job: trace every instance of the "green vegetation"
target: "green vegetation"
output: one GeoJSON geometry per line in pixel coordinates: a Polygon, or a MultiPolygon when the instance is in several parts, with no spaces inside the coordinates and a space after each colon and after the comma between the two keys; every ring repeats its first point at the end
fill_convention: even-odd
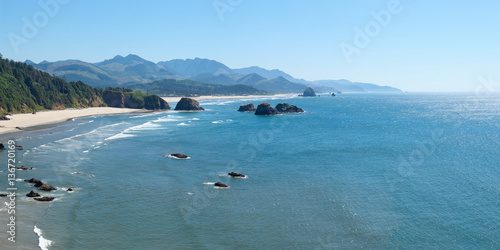
{"type": "Polygon", "coordinates": [[[232,85],[226,86],[228,85],[207,84],[191,80],[184,80],[164,79],[166,80],[155,81],[151,83],[133,85],[127,86],[130,88],[143,91],[150,94],[154,94],[164,96],[189,96],[212,95],[256,95],[269,94],[266,92],[253,87],[241,84],[232,85]]]}
{"type": "Polygon", "coordinates": [[[80,81],[74,82],[68,82],[65,80],[36,69],[30,65],[23,63],[5,59],[0,55],[0,116],[6,113],[18,113],[31,112],[48,109],[49,110],[71,108],[76,108],[106,106],[120,107],[113,104],[124,99],[123,107],[132,108],[161,109],[169,109],[168,104],[157,96],[148,95],[135,91],[120,89],[108,89],[104,90],[91,87],[80,81]],[[113,96],[118,99],[112,99],[113,96]]]}

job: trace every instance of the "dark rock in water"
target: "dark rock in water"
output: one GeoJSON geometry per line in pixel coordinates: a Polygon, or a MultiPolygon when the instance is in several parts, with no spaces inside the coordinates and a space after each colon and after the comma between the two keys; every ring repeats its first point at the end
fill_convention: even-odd
{"type": "Polygon", "coordinates": [[[56,198],[54,197],[42,197],[40,198],[34,198],[35,200],[40,201],[52,201],[56,198]]]}
{"type": "Polygon", "coordinates": [[[23,170],[31,170],[34,168],[32,167],[28,168],[23,165],[24,166],[18,167],[16,167],[16,169],[23,170]]]}
{"type": "Polygon", "coordinates": [[[0,144],[0,150],[4,150],[5,148],[5,147],[1,142],[0,144]]]}
{"type": "Polygon", "coordinates": [[[253,103],[248,104],[242,105],[241,105],[238,111],[243,112],[255,112],[256,110],[256,109],[253,103]]]}
{"type": "Polygon", "coordinates": [[[335,93],[332,93],[332,97],[335,97],[336,96],[335,93]]]}
{"type": "Polygon", "coordinates": [[[0,193],[0,197],[6,197],[10,194],[5,193],[0,193]]]}
{"type": "Polygon", "coordinates": [[[18,151],[19,150],[23,150],[23,146],[17,146],[18,151]]]}
{"type": "Polygon", "coordinates": [[[20,127],[16,127],[16,129],[21,130],[22,130],[24,129],[20,127]]]}
{"type": "Polygon", "coordinates": [[[40,189],[38,190],[44,191],[51,192],[49,191],[58,190],[52,186],[48,184],[43,184],[37,188],[40,189]]]}
{"type": "Polygon", "coordinates": [[[245,178],[246,176],[242,174],[236,172],[232,172],[227,174],[232,177],[245,178]]]}
{"type": "Polygon", "coordinates": [[[276,110],[283,113],[296,113],[305,112],[302,109],[297,107],[298,106],[287,104],[289,103],[280,103],[276,106],[276,110]]]}
{"type": "Polygon", "coordinates": [[[25,195],[28,197],[39,197],[42,196],[38,193],[32,190],[30,192],[25,195]]]}
{"type": "Polygon", "coordinates": [[[256,112],[253,114],[258,115],[275,115],[280,113],[274,108],[272,107],[271,106],[269,103],[266,102],[258,105],[256,112]]]}
{"type": "Polygon", "coordinates": [[[217,182],[213,185],[216,187],[222,187],[226,188],[229,187],[229,186],[220,182],[217,182]]]}
{"type": "Polygon", "coordinates": [[[175,110],[186,111],[202,111],[206,109],[202,108],[196,100],[191,98],[183,97],[177,104],[175,108],[175,110]]]}
{"type": "Polygon", "coordinates": [[[35,178],[30,178],[32,179],[26,179],[23,181],[34,184],[35,187],[39,187],[39,186],[43,185],[43,182],[35,178]]]}
{"type": "Polygon", "coordinates": [[[315,97],[316,95],[314,90],[310,87],[309,87],[304,91],[302,96],[307,97],[315,97]]]}
{"type": "Polygon", "coordinates": [[[9,120],[11,119],[5,116],[0,116],[0,120],[9,120]]]}
{"type": "Polygon", "coordinates": [[[74,191],[73,188],[68,188],[67,191],[69,192],[74,191]]]}
{"type": "Polygon", "coordinates": [[[174,153],[175,154],[171,154],[170,156],[181,159],[187,159],[188,157],[187,155],[174,153]]]}
{"type": "Polygon", "coordinates": [[[342,92],[340,91],[338,91],[337,94],[342,94],[342,92]]]}

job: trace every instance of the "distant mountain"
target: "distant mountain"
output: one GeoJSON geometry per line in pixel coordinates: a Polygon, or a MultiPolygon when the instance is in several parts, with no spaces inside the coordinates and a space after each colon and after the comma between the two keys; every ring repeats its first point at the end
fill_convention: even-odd
{"type": "Polygon", "coordinates": [[[205,73],[197,76],[193,78],[190,79],[193,80],[198,81],[200,82],[212,84],[229,85],[233,85],[237,84],[237,81],[230,77],[224,74],[220,74],[215,76],[209,73],[205,73]]]}
{"type": "Polygon", "coordinates": [[[196,58],[194,59],[185,59],[187,60],[178,59],[167,61],[159,62],[158,65],[159,65],[172,70],[175,74],[186,77],[193,77],[197,76],[201,74],[208,73],[213,75],[226,74],[234,74],[233,70],[221,63],[214,60],[196,58]]]}
{"type": "Polygon", "coordinates": [[[254,85],[261,81],[266,80],[268,80],[267,79],[255,73],[251,73],[237,80],[237,82],[242,84],[249,85],[254,85]]]}
{"type": "Polygon", "coordinates": [[[213,60],[197,58],[193,59],[178,59],[160,62],[156,64],[146,60],[136,55],[119,56],[96,63],[90,63],[74,60],[51,62],[44,61],[38,64],[27,60],[26,63],[52,74],[63,77],[69,81],[82,81],[92,86],[101,87],[142,84],[165,79],[173,79],[180,80],[191,79],[203,83],[225,85],[243,84],[273,93],[302,93],[306,87],[313,87],[318,93],[325,92],[341,91],[348,92],[402,92],[399,89],[367,83],[358,83],[345,80],[332,80],[310,81],[295,78],[279,69],[269,70],[255,66],[237,69],[232,69],[221,63],[213,60]]]}
{"type": "Polygon", "coordinates": [[[303,83],[304,85],[307,81],[300,79],[296,79],[294,78],[290,75],[278,69],[268,70],[260,67],[254,66],[245,68],[237,69],[233,69],[233,72],[244,75],[253,74],[257,74],[265,78],[270,79],[279,78],[277,77],[282,77],[292,82],[303,83]]]}
{"type": "Polygon", "coordinates": [[[304,91],[307,87],[306,85],[292,82],[288,80],[281,76],[270,80],[263,80],[256,83],[249,85],[259,89],[264,90],[264,91],[275,94],[284,93],[300,93],[304,91]]]}
{"type": "Polygon", "coordinates": [[[166,80],[155,81],[151,83],[133,85],[127,86],[130,88],[143,91],[150,94],[154,94],[164,96],[189,96],[212,95],[256,95],[269,94],[266,92],[243,84],[231,85],[223,85],[203,83],[191,80],[186,80],[164,79],[166,80]]]}
{"type": "Polygon", "coordinates": [[[352,82],[344,79],[340,80],[326,80],[314,81],[310,83],[320,86],[323,86],[333,88],[339,91],[346,92],[381,92],[394,93],[398,93],[402,92],[401,90],[396,88],[385,86],[381,86],[373,84],[352,82]]]}

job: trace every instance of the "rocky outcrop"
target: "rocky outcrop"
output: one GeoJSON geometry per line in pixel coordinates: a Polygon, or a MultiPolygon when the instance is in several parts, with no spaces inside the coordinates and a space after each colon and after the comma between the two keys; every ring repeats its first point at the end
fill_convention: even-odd
{"type": "Polygon", "coordinates": [[[276,106],[276,110],[279,112],[284,113],[298,113],[303,112],[305,111],[301,109],[294,105],[291,105],[287,103],[280,103],[276,106]]]}
{"type": "Polygon", "coordinates": [[[243,112],[255,112],[256,110],[256,109],[253,103],[248,103],[250,104],[241,105],[238,111],[243,112]]]}
{"type": "Polygon", "coordinates": [[[35,200],[40,201],[44,201],[44,202],[48,201],[52,201],[56,198],[54,197],[43,197],[39,198],[34,198],[35,200]]]}
{"type": "Polygon", "coordinates": [[[68,188],[67,191],[70,192],[74,191],[74,189],[72,188],[68,188]]]}
{"type": "Polygon", "coordinates": [[[201,107],[199,103],[195,99],[184,97],[176,104],[175,110],[182,111],[204,111],[205,109],[201,107]]]}
{"type": "Polygon", "coordinates": [[[30,178],[32,179],[26,179],[23,181],[31,183],[40,190],[49,192],[53,190],[58,190],[52,186],[48,184],[46,184],[39,180],[35,178],[30,178]]]}
{"type": "Polygon", "coordinates": [[[1,143],[0,144],[0,150],[5,150],[5,146],[1,143]]]}
{"type": "Polygon", "coordinates": [[[141,109],[156,110],[170,110],[169,104],[157,95],[146,95],[136,91],[135,92],[127,89],[111,88],[107,88],[103,93],[103,100],[107,105],[111,107],[126,108],[141,109]]]}
{"type": "Polygon", "coordinates": [[[276,115],[280,113],[275,109],[276,108],[270,107],[272,106],[268,103],[267,102],[259,104],[256,110],[255,115],[276,115]]]}
{"type": "Polygon", "coordinates": [[[182,159],[186,159],[189,158],[187,155],[175,153],[170,155],[170,156],[174,158],[182,159]]]}
{"type": "Polygon", "coordinates": [[[213,185],[216,187],[228,188],[229,186],[220,182],[217,182],[213,185]]]}
{"type": "Polygon", "coordinates": [[[316,95],[314,90],[310,87],[309,87],[304,91],[302,96],[307,97],[315,97],[316,95]]]}
{"type": "Polygon", "coordinates": [[[16,169],[23,170],[31,170],[34,168],[32,167],[28,168],[23,165],[24,166],[18,167],[16,167],[16,169]]]}
{"type": "Polygon", "coordinates": [[[5,193],[0,193],[0,197],[6,197],[10,194],[5,193]]]}
{"type": "Polygon", "coordinates": [[[25,195],[28,197],[39,197],[42,196],[38,193],[32,190],[30,192],[25,195]]]}
{"type": "Polygon", "coordinates": [[[245,178],[246,176],[242,174],[236,172],[235,172],[228,173],[229,176],[237,178],[245,178]]]}
{"type": "Polygon", "coordinates": [[[0,116],[0,120],[9,120],[11,119],[5,116],[0,116]]]}
{"type": "Polygon", "coordinates": [[[336,96],[335,93],[332,93],[332,97],[335,97],[336,96]]]}
{"type": "Polygon", "coordinates": [[[54,190],[58,190],[52,186],[48,184],[44,184],[46,183],[43,184],[37,188],[40,189],[38,190],[49,192],[54,190]]]}

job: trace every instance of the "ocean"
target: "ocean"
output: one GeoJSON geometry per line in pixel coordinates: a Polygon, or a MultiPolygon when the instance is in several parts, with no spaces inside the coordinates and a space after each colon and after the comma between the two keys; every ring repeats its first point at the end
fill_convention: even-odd
{"type": "MultiPolygon", "coordinates": [[[[207,110],[203,112],[179,112],[175,111],[89,117],[0,136],[2,144],[11,138],[25,149],[16,152],[18,164],[36,169],[16,172],[18,195],[16,202],[16,244],[7,240],[8,206],[0,208],[0,249],[340,249],[500,249],[500,95],[407,93],[403,94],[340,94],[336,96],[208,100],[199,102],[207,110]],[[252,103],[257,104],[265,101],[275,104],[286,102],[304,109],[305,113],[261,117],[236,111],[241,104],[252,103]],[[31,200],[24,195],[34,188],[22,180],[35,177],[60,189],[49,194],[57,200],[46,203],[31,200]],[[248,175],[245,179],[228,178],[227,173],[233,171],[248,175]],[[176,159],[165,156],[173,153],[187,154],[190,159],[176,159]],[[228,184],[230,188],[214,188],[215,181],[228,184]],[[76,191],[65,192],[70,187],[76,191]]],[[[1,162],[0,187],[7,188],[7,151],[0,153],[1,162]]],[[[9,199],[0,197],[2,205],[9,199]]]]}

